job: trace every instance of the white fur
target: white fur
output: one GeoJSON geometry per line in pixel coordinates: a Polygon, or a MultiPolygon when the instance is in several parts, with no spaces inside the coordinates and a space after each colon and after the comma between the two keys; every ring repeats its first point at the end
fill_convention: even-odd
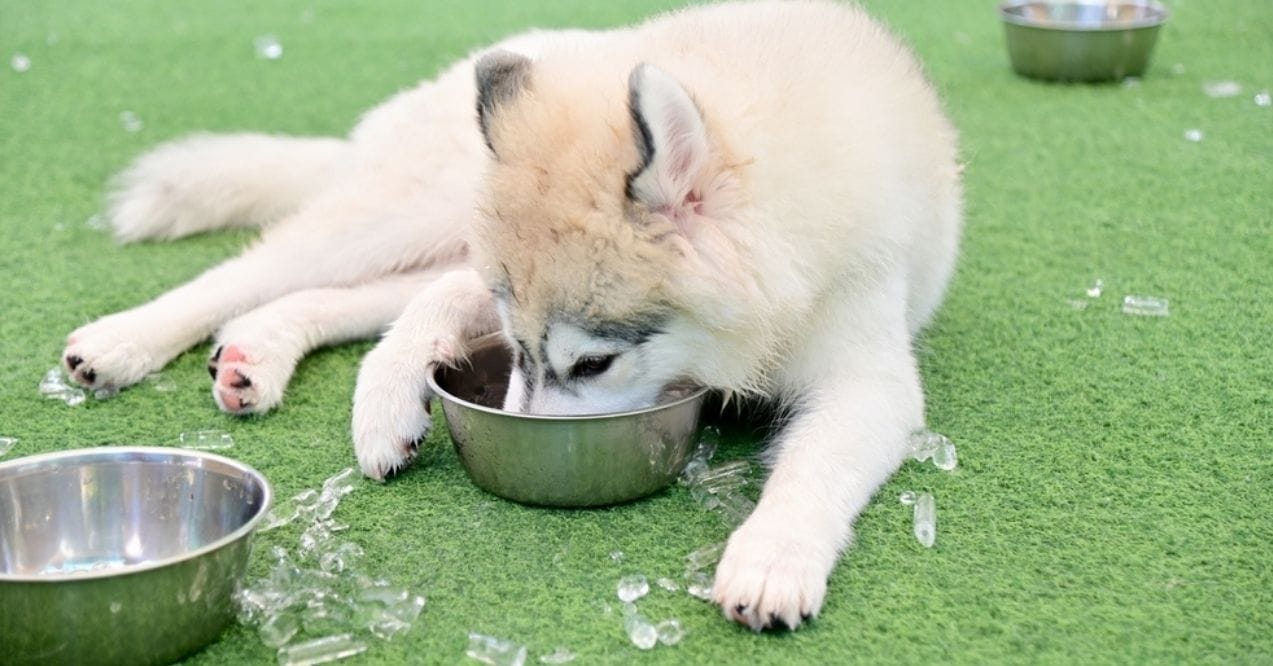
{"type": "MultiPolygon", "coordinates": [[[[782,624],[793,628],[820,610],[829,573],[851,537],[851,523],[904,457],[905,434],[923,423],[923,398],[910,340],[937,309],[954,265],[961,219],[955,136],[912,57],[858,9],[822,2],[756,3],[705,6],[612,32],[529,33],[491,47],[529,56],[551,73],[574,61],[581,82],[612,75],[617,90],[632,73],[659,152],[651,170],[633,183],[639,197],[674,220],[685,263],[670,270],[679,309],[648,341],[624,346],[564,324],[550,329],[536,378],[520,375],[505,404],[555,412],[623,409],[649,403],[668,382],[685,376],[721,390],[765,394],[787,403],[793,415],[769,454],[774,467],[754,514],[732,535],[717,572],[714,596],[728,616],[755,629],[782,624]],[[585,355],[618,353],[608,371],[577,385],[572,397],[544,386],[545,363],[560,375],[585,355]],[[708,171],[726,151],[740,161],[723,172],[708,171]]],[[[127,386],[217,331],[214,395],[220,407],[239,414],[277,406],[297,359],[317,345],[373,335],[398,318],[359,371],[352,426],[355,452],[364,473],[379,479],[408,463],[428,426],[426,375],[432,366],[464,357],[467,339],[509,323],[468,254],[476,201],[490,157],[474,123],[473,57],[368,112],[347,140],[238,136],[196,138],[160,147],[126,170],[111,201],[112,222],[121,241],[173,237],[236,225],[268,225],[254,248],[155,300],[86,325],[69,336],[64,359],[81,384],[127,386]]]]}

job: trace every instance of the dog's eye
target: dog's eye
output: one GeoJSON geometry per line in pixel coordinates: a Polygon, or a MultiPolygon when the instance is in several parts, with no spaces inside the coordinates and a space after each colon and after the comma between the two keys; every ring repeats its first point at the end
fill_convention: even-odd
{"type": "Polygon", "coordinates": [[[601,356],[588,356],[580,358],[571,368],[570,373],[571,379],[577,379],[591,377],[599,375],[605,372],[609,367],[617,355],[612,354],[601,356]]]}

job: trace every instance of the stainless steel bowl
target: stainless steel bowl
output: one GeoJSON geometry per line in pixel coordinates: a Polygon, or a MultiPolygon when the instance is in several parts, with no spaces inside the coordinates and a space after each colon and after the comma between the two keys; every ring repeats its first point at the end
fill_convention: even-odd
{"type": "Polygon", "coordinates": [[[270,507],[272,492],[261,473],[230,459],[206,453],[163,448],[101,447],[26,457],[0,464],[0,662],[26,664],[158,664],[171,662],[212,642],[235,617],[233,596],[245,575],[252,532],[270,507]]]}
{"type": "Polygon", "coordinates": [[[438,368],[428,382],[441,401],[450,433],[461,462],[476,485],[497,495],[523,503],[559,507],[585,507],[619,503],[649,495],[671,484],[684,468],[693,451],[706,390],[698,388],[682,390],[655,407],[631,412],[580,416],[543,416],[505,412],[498,408],[505,393],[512,356],[498,339],[489,338],[477,344],[466,365],[458,369],[438,368]]]}
{"type": "Polygon", "coordinates": [[[1168,18],[1168,10],[1155,0],[1064,1],[1010,0],[1000,5],[999,12],[1003,22],[1012,67],[1019,74],[1033,78],[1067,81],[1107,81],[1142,75],[1147,67],[1160,27],[1168,18]]]}

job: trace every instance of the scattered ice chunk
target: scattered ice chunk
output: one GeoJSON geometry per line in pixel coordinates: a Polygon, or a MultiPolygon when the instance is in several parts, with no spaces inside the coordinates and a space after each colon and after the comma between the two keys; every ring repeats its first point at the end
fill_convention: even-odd
{"type": "Polygon", "coordinates": [[[279,666],[307,666],[339,660],[365,652],[368,647],[366,643],[353,638],[351,634],[345,633],[320,638],[280,648],[277,655],[279,666]]]}
{"type": "Polygon", "coordinates": [[[1147,296],[1128,295],[1123,298],[1122,310],[1123,314],[1142,316],[1157,316],[1164,317],[1169,315],[1169,303],[1167,299],[1147,296]]]}
{"type": "Polygon", "coordinates": [[[121,125],[126,132],[135,133],[143,129],[144,124],[140,118],[132,111],[126,110],[120,113],[120,119],[121,125]]]}
{"type": "Polygon", "coordinates": [[[1171,68],[1173,75],[1179,76],[1186,73],[1186,66],[1182,63],[1174,63],[1171,68]]]}
{"type": "Polygon", "coordinates": [[[694,571],[698,571],[707,569],[719,562],[726,545],[723,541],[704,546],[690,553],[686,556],[687,564],[687,570],[694,571]]]}
{"type": "Polygon", "coordinates": [[[527,655],[527,648],[512,641],[470,632],[469,637],[469,645],[466,651],[466,655],[474,659],[491,666],[522,666],[525,662],[527,655]]]}
{"type": "Polygon", "coordinates": [[[1091,287],[1086,289],[1086,293],[1089,298],[1098,298],[1102,296],[1104,284],[1103,280],[1098,278],[1094,282],[1091,287]]]}
{"type": "Polygon", "coordinates": [[[936,522],[935,498],[929,493],[923,493],[917,499],[914,505],[914,519],[913,532],[918,541],[925,547],[931,548],[935,544],[936,522]]]}
{"type": "Polygon", "coordinates": [[[276,60],[282,57],[283,53],[283,46],[276,36],[269,34],[257,36],[254,41],[254,47],[257,58],[271,60],[276,60]]]}
{"type": "Polygon", "coordinates": [[[76,406],[83,403],[87,397],[85,391],[67,383],[67,378],[60,367],[54,367],[46,372],[38,387],[39,393],[47,398],[61,400],[69,406],[76,406]]]}
{"type": "Polygon", "coordinates": [[[1273,106],[1273,97],[1268,90],[1262,90],[1254,95],[1253,100],[1256,105],[1260,107],[1268,107],[1273,106]]]}
{"type": "Polygon", "coordinates": [[[31,62],[30,58],[21,52],[16,52],[11,58],[10,64],[12,69],[16,72],[21,73],[28,71],[31,66],[31,62]]]}
{"type": "Polygon", "coordinates": [[[609,553],[609,556],[611,560],[617,563],[622,563],[624,559],[624,552],[616,550],[609,553]]]}
{"type": "Polygon", "coordinates": [[[947,440],[945,436],[927,429],[920,429],[913,432],[910,436],[910,447],[912,459],[921,462],[933,457],[936,452],[947,440]]]}
{"type": "Polygon", "coordinates": [[[914,505],[917,498],[916,492],[908,490],[900,493],[899,496],[899,502],[903,505],[914,505]]]}
{"type": "Polygon", "coordinates": [[[646,576],[639,574],[625,576],[619,580],[617,587],[617,595],[620,600],[624,602],[633,602],[645,596],[649,591],[649,585],[646,576]]]}
{"type": "Polygon", "coordinates": [[[540,656],[538,662],[545,664],[564,664],[575,660],[578,655],[564,647],[557,647],[553,653],[540,656]]]}
{"type": "Polygon", "coordinates": [[[1089,302],[1086,300],[1070,299],[1066,299],[1066,302],[1072,309],[1081,311],[1087,309],[1089,302]]]}
{"type": "Polygon", "coordinates": [[[1204,132],[1200,129],[1193,128],[1185,130],[1183,135],[1186,140],[1192,142],[1200,142],[1205,138],[1204,132]]]}
{"type": "Polygon", "coordinates": [[[116,601],[111,603],[109,608],[112,614],[117,614],[121,611],[123,606],[121,602],[116,601]]]}
{"type": "Polygon", "coordinates": [[[657,639],[660,643],[670,646],[675,645],[681,641],[685,635],[685,630],[677,619],[669,619],[659,622],[656,626],[657,639]]]}
{"type": "Polygon", "coordinates": [[[13,437],[0,437],[0,456],[6,455],[17,444],[19,440],[13,437]]]}
{"type": "Polygon", "coordinates": [[[740,494],[730,493],[720,497],[718,509],[718,513],[725,524],[731,528],[740,525],[755,510],[755,502],[740,494]]]}
{"type": "Polygon", "coordinates": [[[955,444],[948,438],[943,436],[942,441],[938,447],[934,452],[932,458],[934,465],[943,470],[950,471],[957,467],[957,453],[955,444]]]}
{"type": "Polygon", "coordinates": [[[62,398],[66,405],[74,407],[84,403],[86,399],[86,393],[81,389],[75,388],[71,388],[60,396],[62,398]]]}
{"type": "Polygon", "coordinates": [[[626,615],[624,619],[624,627],[631,642],[641,650],[650,650],[658,643],[659,637],[657,628],[646,618],[639,613],[633,612],[626,615]]]}
{"type": "Polygon", "coordinates": [[[299,510],[293,505],[286,506],[282,505],[277,505],[272,507],[265,517],[262,523],[257,529],[258,532],[267,532],[292,523],[299,515],[299,510]]]}
{"type": "Polygon", "coordinates": [[[680,585],[670,578],[665,577],[661,577],[656,580],[656,585],[662,589],[669,592],[678,592],[680,589],[680,585]]]}
{"type": "Polygon", "coordinates": [[[713,576],[705,571],[687,571],[685,574],[687,593],[701,600],[710,601],[712,596],[713,576]]]}
{"type": "Polygon", "coordinates": [[[1123,79],[1121,83],[1122,87],[1127,88],[1137,88],[1141,85],[1142,81],[1139,77],[1132,76],[1128,76],[1123,79]]]}
{"type": "Polygon", "coordinates": [[[150,373],[143,379],[150,384],[155,391],[166,393],[173,392],[177,389],[177,384],[173,379],[161,373],[150,373]]]}
{"type": "Polygon", "coordinates": [[[257,631],[262,642],[269,647],[278,648],[288,643],[301,629],[300,619],[294,614],[285,612],[272,615],[263,622],[257,631]]]}
{"type": "Polygon", "coordinates": [[[181,433],[178,438],[178,445],[183,448],[198,450],[222,450],[234,447],[233,437],[227,432],[219,430],[201,430],[181,433]]]}
{"type": "Polygon", "coordinates": [[[1227,98],[1236,96],[1241,94],[1242,87],[1238,82],[1230,80],[1224,80],[1220,81],[1213,81],[1203,82],[1202,89],[1207,96],[1213,98],[1227,98]]]}
{"type": "Polygon", "coordinates": [[[678,479],[678,483],[683,486],[693,486],[696,482],[699,476],[708,469],[708,464],[705,460],[695,457],[689,461],[678,479]]]}
{"type": "Polygon", "coordinates": [[[389,605],[380,612],[370,626],[370,630],[373,634],[384,640],[388,640],[410,629],[424,608],[426,601],[422,595],[415,595],[389,605]]]}
{"type": "Polygon", "coordinates": [[[96,400],[108,400],[117,396],[120,392],[119,388],[108,385],[95,390],[93,394],[96,400]]]}
{"type": "Polygon", "coordinates": [[[718,449],[722,439],[722,433],[719,427],[709,425],[702,428],[700,434],[694,457],[707,463],[713,458],[718,449]]]}

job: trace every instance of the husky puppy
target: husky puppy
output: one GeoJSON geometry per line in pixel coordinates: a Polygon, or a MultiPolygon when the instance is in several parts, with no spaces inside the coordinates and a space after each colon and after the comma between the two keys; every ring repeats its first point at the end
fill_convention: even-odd
{"type": "Polygon", "coordinates": [[[501,329],[516,357],[505,408],[533,413],[570,414],[625,410],[654,404],[667,386],[688,380],[732,394],[773,399],[787,414],[767,456],[772,470],[755,511],[731,536],[715,576],[714,595],[727,616],[754,629],[798,626],[821,609],[828,576],[851,537],[851,523],[905,457],[907,434],[923,425],[923,395],[911,341],[939,305],[955,262],[962,212],[956,136],[913,55],[859,9],[828,1],[723,3],[693,8],[615,31],[531,33],[497,44],[369,112],[347,140],[238,136],[198,137],[159,148],[126,171],[113,198],[112,219],[119,239],[169,238],[234,224],[265,225],[262,241],[238,257],[148,304],[92,323],[71,334],[63,360],[81,384],[129,385],[215,331],[211,370],[216,404],[232,413],[262,412],[278,404],[296,361],[315,346],[387,332],[362,365],[355,393],[352,440],[363,472],[379,479],[407,464],[428,427],[426,375],[434,365],[459,361],[473,337],[501,329]]]}

